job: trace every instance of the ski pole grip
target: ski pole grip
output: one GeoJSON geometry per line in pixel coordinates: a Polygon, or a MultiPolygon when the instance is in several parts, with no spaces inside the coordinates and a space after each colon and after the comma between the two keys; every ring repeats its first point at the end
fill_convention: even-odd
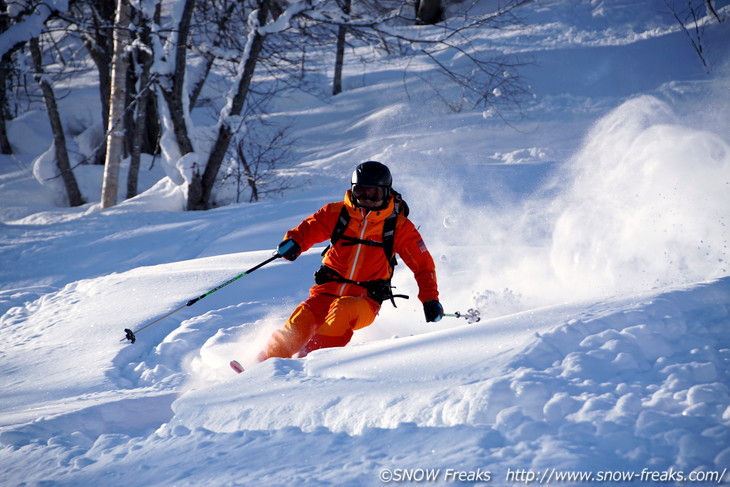
{"type": "Polygon", "coordinates": [[[130,329],[124,329],[125,333],[125,338],[121,340],[123,341],[125,339],[131,341],[132,344],[134,344],[136,340],[136,337],[134,332],[130,329]]]}

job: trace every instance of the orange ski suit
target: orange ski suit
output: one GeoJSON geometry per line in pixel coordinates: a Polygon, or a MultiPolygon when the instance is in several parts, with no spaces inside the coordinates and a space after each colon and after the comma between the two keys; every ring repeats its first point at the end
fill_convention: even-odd
{"type": "MultiPolygon", "coordinates": [[[[378,313],[382,304],[369,296],[366,288],[358,284],[343,282],[326,282],[322,284],[315,284],[310,290],[310,297],[298,306],[282,328],[273,333],[265,348],[258,357],[260,362],[271,357],[291,357],[298,353],[300,357],[319,348],[344,346],[351,340],[354,331],[371,325],[378,313]]],[[[383,242],[383,228],[386,218],[392,214],[395,203],[393,195],[384,210],[368,210],[354,206],[351,190],[347,190],[344,201],[327,204],[285,235],[285,239],[292,238],[304,252],[314,245],[330,239],[344,205],[351,216],[343,235],[366,241],[383,242]]],[[[321,262],[347,280],[359,282],[388,279],[392,276],[393,269],[382,247],[350,242],[345,243],[341,238],[327,252],[321,262]]],[[[438,292],[434,262],[414,224],[400,213],[396,222],[393,250],[413,272],[419,288],[418,298],[423,303],[429,300],[438,300],[438,292]]]]}

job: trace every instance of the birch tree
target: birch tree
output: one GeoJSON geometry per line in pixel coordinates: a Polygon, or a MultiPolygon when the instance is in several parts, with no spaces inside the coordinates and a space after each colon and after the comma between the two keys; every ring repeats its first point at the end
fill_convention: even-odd
{"type": "Polygon", "coordinates": [[[114,50],[112,62],[112,72],[111,76],[108,130],[106,140],[107,147],[101,197],[101,208],[108,208],[117,204],[119,173],[122,158],[124,154],[125,138],[124,117],[125,109],[127,72],[129,64],[129,56],[127,50],[129,43],[129,6],[126,0],[118,0],[114,31],[114,50]]]}

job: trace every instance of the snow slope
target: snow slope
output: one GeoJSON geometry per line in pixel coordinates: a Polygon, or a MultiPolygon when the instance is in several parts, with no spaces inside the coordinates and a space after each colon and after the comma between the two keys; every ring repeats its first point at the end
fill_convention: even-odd
{"type": "MultiPolygon", "coordinates": [[[[661,1],[562,1],[541,2],[527,17],[528,32],[485,33],[484,43],[534,58],[527,72],[537,96],[513,129],[481,110],[450,113],[435,101],[418,103],[402,96],[403,76],[389,63],[349,68],[344,93],[330,103],[295,94],[280,103],[280,117],[292,120],[299,139],[291,171],[303,184],[280,199],[224,207],[203,213],[180,212],[180,191],[153,168],[145,177],[145,194],[104,212],[94,203],[67,210],[31,177],[30,163],[45,150],[48,134],[40,128],[30,132],[15,158],[0,161],[0,485],[380,485],[384,483],[489,484],[544,483],[640,485],[729,482],[730,454],[730,276],[728,269],[730,158],[727,57],[728,25],[707,26],[707,48],[716,69],[708,77],[661,1]],[[374,325],[357,333],[350,347],[315,352],[305,359],[253,361],[262,343],[306,294],[322,248],[312,249],[294,263],[275,262],[141,332],[134,346],[124,341],[123,328],[136,329],[269,257],[284,232],[325,203],[341,197],[355,162],[374,158],[388,163],[437,262],[442,301],[448,312],[477,307],[484,317],[478,324],[452,318],[425,325],[411,274],[399,265],[394,283],[412,299],[384,309],[374,325]],[[227,367],[237,357],[249,370],[237,376],[227,367]]],[[[80,177],[86,195],[95,194],[98,173],[80,177]]],[[[41,127],[28,115],[11,128],[11,133],[41,127]]],[[[427,86],[410,80],[409,93],[428,93],[427,86]]],[[[730,7],[718,1],[722,14],[730,16],[730,7]]]]}

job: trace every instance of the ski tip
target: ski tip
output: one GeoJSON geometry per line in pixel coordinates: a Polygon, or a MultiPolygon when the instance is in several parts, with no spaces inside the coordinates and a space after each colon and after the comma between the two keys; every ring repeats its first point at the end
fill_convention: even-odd
{"type": "Polygon", "coordinates": [[[237,373],[239,374],[243,372],[244,370],[243,366],[237,361],[236,360],[232,360],[230,363],[231,368],[237,373]]]}

